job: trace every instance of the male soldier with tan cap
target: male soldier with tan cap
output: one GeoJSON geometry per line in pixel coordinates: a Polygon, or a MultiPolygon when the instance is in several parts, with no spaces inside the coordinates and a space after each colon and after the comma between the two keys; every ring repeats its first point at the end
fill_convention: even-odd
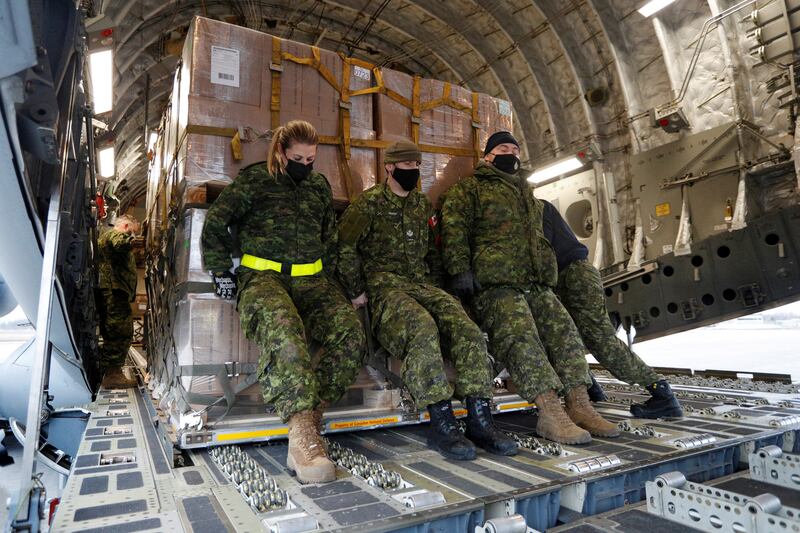
{"type": "Polygon", "coordinates": [[[375,333],[382,346],[403,361],[403,378],[417,405],[428,407],[431,423],[428,444],[447,458],[469,461],[476,456],[475,444],[496,455],[513,455],[517,453],[517,443],[494,427],[490,405],[492,376],[484,338],[478,327],[471,321],[458,301],[441,288],[441,263],[438,246],[438,220],[427,197],[417,190],[421,153],[414,143],[400,140],[387,148],[384,160],[388,180],[362,193],[345,212],[339,226],[339,250],[338,273],[348,295],[357,307],[369,302],[375,333]],[[457,372],[455,394],[464,399],[468,412],[466,437],[458,430],[450,400],[454,392],[445,374],[442,355],[453,362],[457,372]]]}

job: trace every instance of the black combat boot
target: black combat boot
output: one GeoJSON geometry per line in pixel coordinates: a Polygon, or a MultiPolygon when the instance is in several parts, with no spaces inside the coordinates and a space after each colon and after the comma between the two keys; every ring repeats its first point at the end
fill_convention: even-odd
{"type": "Polygon", "coordinates": [[[493,421],[490,405],[487,399],[468,396],[466,400],[468,415],[466,427],[466,437],[490,453],[503,456],[512,456],[518,453],[517,443],[511,438],[496,428],[493,421]]]}
{"type": "Polygon", "coordinates": [[[587,390],[589,398],[593,402],[597,402],[606,401],[607,397],[602,387],[596,380],[593,374],[590,373],[591,382],[591,386],[587,390]]]}
{"type": "Polygon", "coordinates": [[[427,441],[428,446],[437,451],[445,457],[456,460],[473,460],[476,456],[476,449],[472,442],[465,438],[459,429],[453,412],[450,400],[448,399],[427,406],[430,416],[430,428],[427,441]]]}
{"type": "Polygon", "coordinates": [[[652,419],[661,418],[675,418],[683,416],[683,411],[669,384],[666,380],[662,379],[646,387],[646,390],[651,394],[651,398],[641,404],[631,404],[630,411],[635,417],[652,419]]]}

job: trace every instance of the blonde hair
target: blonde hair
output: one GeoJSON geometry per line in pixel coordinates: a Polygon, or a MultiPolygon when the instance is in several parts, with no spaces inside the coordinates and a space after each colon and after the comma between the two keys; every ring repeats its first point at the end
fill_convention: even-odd
{"type": "Polygon", "coordinates": [[[298,143],[312,145],[319,145],[319,140],[318,135],[314,127],[309,122],[301,120],[292,120],[274,130],[272,136],[272,140],[269,149],[267,162],[269,173],[273,176],[277,176],[285,172],[285,165],[281,160],[278,145],[282,148],[284,152],[294,143],[298,143]]]}

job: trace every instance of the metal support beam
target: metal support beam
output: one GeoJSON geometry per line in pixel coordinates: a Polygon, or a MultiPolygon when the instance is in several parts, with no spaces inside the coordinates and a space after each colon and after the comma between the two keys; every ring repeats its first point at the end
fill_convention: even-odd
{"type": "Polygon", "coordinates": [[[57,247],[60,228],[61,182],[55,185],[51,195],[47,218],[46,233],[39,297],[35,346],[35,357],[31,371],[31,379],[26,424],[26,434],[20,478],[31,480],[31,485],[24,483],[20,490],[19,508],[26,507],[33,485],[36,463],[36,453],[39,447],[39,434],[45,407],[48,401],[49,363],[52,346],[50,342],[50,329],[52,309],[52,301],[57,255],[57,247]]]}

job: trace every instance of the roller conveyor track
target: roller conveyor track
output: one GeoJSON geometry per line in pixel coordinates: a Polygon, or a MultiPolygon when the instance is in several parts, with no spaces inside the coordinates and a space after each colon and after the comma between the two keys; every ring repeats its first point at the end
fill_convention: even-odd
{"type": "Polygon", "coordinates": [[[101,391],[91,408],[92,414],[54,523],[56,531],[257,531],[280,527],[280,531],[337,530],[395,530],[425,524],[449,531],[470,531],[498,513],[522,514],[530,527],[544,531],[564,519],[610,512],[646,512],[623,504],[643,501],[646,482],[667,471],[680,470],[689,480],[703,483],[729,476],[742,469],[748,452],[766,445],[778,445],[788,452],[799,448],[800,402],[797,395],[732,391],[694,387],[679,390],[697,395],[686,403],[696,407],[685,419],[648,421],[630,418],[626,404],[643,398],[637,391],[621,389],[608,392],[618,399],[597,405],[607,418],[622,423],[626,431],[618,439],[597,439],[584,446],[557,446],[534,436],[535,411],[497,414],[498,426],[516,436],[524,446],[516,457],[499,457],[480,452],[475,462],[448,461],[425,447],[426,424],[328,435],[339,456],[338,480],[334,483],[316,486],[300,486],[285,468],[286,441],[226,446],[224,455],[213,447],[176,451],[154,424],[155,410],[143,390],[101,391]]]}

